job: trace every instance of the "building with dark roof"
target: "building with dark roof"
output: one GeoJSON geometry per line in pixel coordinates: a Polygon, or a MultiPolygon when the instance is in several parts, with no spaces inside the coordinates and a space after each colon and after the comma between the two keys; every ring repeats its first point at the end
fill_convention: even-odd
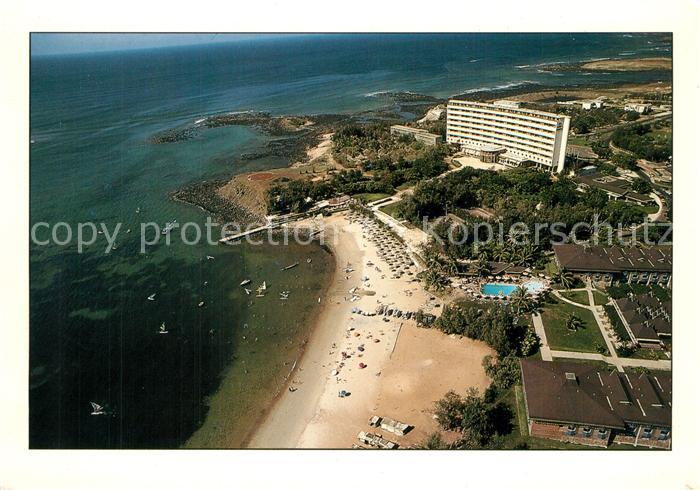
{"type": "Polygon", "coordinates": [[[613,305],[632,341],[638,346],[643,347],[660,348],[664,347],[664,339],[670,339],[672,330],[671,323],[671,300],[661,301],[652,291],[647,294],[635,295],[631,294],[627,297],[613,300],[613,305]]]}
{"type": "Polygon", "coordinates": [[[672,396],[670,375],[654,374],[629,375],[617,372],[600,370],[597,366],[583,363],[571,363],[521,359],[520,363],[529,434],[533,436],[585,445],[605,447],[612,443],[629,444],[668,449],[671,441],[671,406],[672,396]]]}
{"type": "Polygon", "coordinates": [[[595,245],[560,244],[553,246],[556,262],[561,269],[584,276],[589,277],[595,282],[603,282],[610,285],[615,279],[625,283],[670,285],[672,275],[672,246],[664,246],[628,247],[614,246],[610,247],[595,245]]]}
{"type": "Polygon", "coordinates": [[[576,183],[579,190],[584,191],[591,188],[599,189],[605,192],[610,200],[622,200],[642,205],[650,205],[654,203],[654,199],[649,195],[641,194],[632,190],[631,184],[628,180],[618,177],[604,175],[596,173],[580,175],[572,179],[576,183]]]}

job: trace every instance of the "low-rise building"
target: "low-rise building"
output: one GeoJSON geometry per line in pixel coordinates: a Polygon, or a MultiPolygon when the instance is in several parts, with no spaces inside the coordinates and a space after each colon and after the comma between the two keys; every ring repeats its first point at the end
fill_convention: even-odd
{"type": "Polygon", "coordinates": [[[636,112],[640,114],[648,114],[651,110],[651,104],[639,103],[628,103],[624,106],[624,110],[630,112],[636,112]]]}
{"type": "Polygon", "coordinates": [[[597,100],[587,100],[581,101],[581,105],[583,110],[589,110],[595,108],[601,108],[604,106],[604,102],[601,100],[595,99],[597,100]]]}
{"type": "Polygon", "coordinates": [[[613,305],[625,328],[634,344],[640,347],[655,348],[664,348],[664,340],[670,339],[672,334],[672,305],[670,300],[661,301],[653,292],[647,294],[635,295],[631,294],[627,297],[613,300],[613,305]]]}
{"type": "Polygon", "coordinates": [[[553,246],[555,260],[560,269],[568,271],[598,283],[610,284],[614,281],[619,281],[624,283],[670,285],[672,278],[672,246],[664,245],[640,247],[630,246],[626,247],[616,246],[585,245],[571,244],[558,244],[553,246]]]}
{"type": "Polygon", "coordinates": [[[641,194],[631,189],[631,184],[628,180],[613,176],[602,175],[597,173],[580,172],[578,176],[572,180],[577,184],[578,190],[583,191],[590,188],[596,188],[605,192],[611,200],[622,200],[645,206],[654,204],[654,199],[649,195],[641,194]]]}
{"type": "Polygon", "coordinates": [[[606,371],[588,363],[572,363],[522,359],[520,363],[528,429],[531,436],[584,445],[605,447],[613,443],[669,449],[671,444],[672,394],[672,380],[670,374],[625,374],[614,371],[606,371]]]}
{"type": "Polygon", "coordinates": [[[433,146],[440,143],[443,136],[431,133],[424,129],[417,128],[401,125],[391,125],[390,130],[391,134],[404,135],[412,136],[416,140],[428,146],[433,146]]]}

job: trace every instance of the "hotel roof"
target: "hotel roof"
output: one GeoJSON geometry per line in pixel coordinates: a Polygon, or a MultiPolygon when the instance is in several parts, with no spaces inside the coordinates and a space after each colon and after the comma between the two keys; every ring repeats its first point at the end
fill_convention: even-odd
{"type": "Polygon", "coordinates": [[[611,371],[602,371],[593,365],[581,363],[571,363],[520,359],[522,378],[528,416],[533,419],[551,422],[566,423],[623,429],[626,423],[644,424],[667,427],[671,426],[671,375],[629,375],[611,371]]]}
{"type": "Polygon", "coordinates": [[[561,244],[552,246],[558,263],[564,269],[572,271],[593,272],[672,272],[672,246],[651,246],[642,248],[632,247],[608,247],[593,245],[561,244]]]}
{"type": "Polygon", "coordinates": [[[474,101],[457,99],[450,99],[447,104],[467,104],[479,107],[494,109],[505,112],[519,113],[525,115],[532,115],[541,116],[547,119],[558,120],[564,120],[567,116],[560,114],[553,113],[519,107],[514,107],[474,101]]]}

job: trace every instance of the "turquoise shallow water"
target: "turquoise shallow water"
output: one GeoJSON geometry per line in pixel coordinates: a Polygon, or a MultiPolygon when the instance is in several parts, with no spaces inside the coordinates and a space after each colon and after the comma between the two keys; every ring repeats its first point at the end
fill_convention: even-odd
{"type": "Polygon", "coordinates": [[[652,80],[654,74],[550,74],[537,71],[538,63],[583,60],[632,52],[642,57],[669,53],[671,47],[662,37],[649,35],[432,35],[312,36],[280,40],[249,41],[231,44],[90,55],[32,57],[31,67],[30,223],[65,221],[75,229],[78,222],[95,221],[110,227],[123,222],[116,249],[105,255],[103,239],[79,255],[75,244],[40,246],[30,243],[30,447],[176,447],[185,442],[206,416],[206,399],[217,388],[221,373],[228,368],[241,379],[241,389],[232,410],[255,411],[275,386],[271,380],[286,369],[285,363],[298,352],[330,261],[318,248],[274,248],[186,246],[175,238],[171,246],[159,245],[140,255],[137,229],[141,221],[205,222],[202,211],[170,200],[169,193],[186,184],[281,165],[279,159],[243,161],[239,155],[256,151],[269,139],[252,128],[234,126],[201,132],[191,141],[155,146],[148,139],[161,130],[187,125],[204,116],[222,111],[263,110],[278,114],[346,113],[380,108],[387,100],[373,96],[378,92],[408,90],[438,96],[497,87],[530,84],[550,85],[652,80]],[[252,274],[269,281],[276,288],[295,289],[287,307],[276,302],[276,289],[266,303],[251,303],[237,284],[252,274]],[[285,276],[278,269],[314,253],[313,268],[296,268],[285,276]],[[109,407],[111,417],[90,416],[90,400],[109,407]],[[245,328],[262,328],[258,342],[251,344],[245,328]],[[163,321],[169,326],[168,336],[156,333],[163,321]],[[156,302],[145,298],[157,291],[156,302]]]}

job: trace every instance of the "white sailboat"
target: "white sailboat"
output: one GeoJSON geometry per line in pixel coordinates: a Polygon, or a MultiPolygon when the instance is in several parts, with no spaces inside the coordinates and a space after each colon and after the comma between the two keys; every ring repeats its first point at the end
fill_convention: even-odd
{"type": "Polygon", "coordinates": [[[251,294],[251,290],[246,288],[244,288],[245,291],[247,295],[250,295],[251,294]]]}
{"type": "Polygon", "coordinates": [[[207,260],[213,260],[215,257],[208,255],[206,256],[207,260]]]}
{"type": "Polygon", "coordinates": [[[251,280],[250,279],[247,279],[243,280],[240,284],[240,286],[244,286],[251,283],[251,280]]]}
{"type": "Polygon", "coordinates": [[[156,293],[153,293],[146,298],[150,301],[154,301],[155,299],[156,293]]]}
{"type": "Polygon", "coordinates": [[[175,228],[177,221],[175,218],[173,221],[166,224],[166,225],[161,232],[163,236],[167,234],[174,228],[175,228]]]}
{"type": "Polygon", "coordinates": [[[105,414],[104,409],[102,406],[94,402],[90,402],[93,411],[92,411],[91,415],[103,415],[105,414]]]}
{"type": "Polygon", "coordinates": [[[166,327],[165,322],[164,321],[161,325],[158,333],[161,334],[166,334],[170,332],[166,329],[166,327]]]}

